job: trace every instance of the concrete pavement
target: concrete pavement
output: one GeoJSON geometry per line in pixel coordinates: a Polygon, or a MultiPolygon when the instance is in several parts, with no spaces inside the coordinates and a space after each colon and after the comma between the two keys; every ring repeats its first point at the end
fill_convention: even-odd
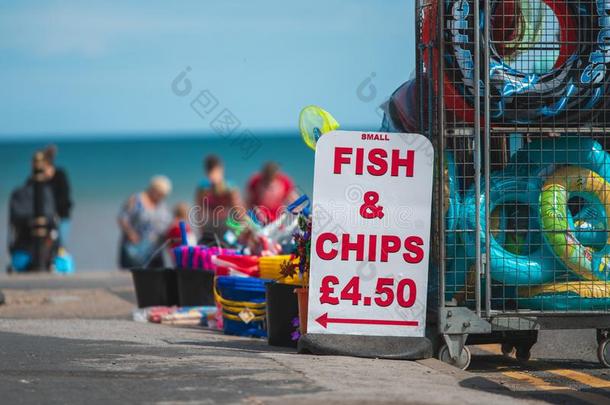
{"type": "Polygon", "coordinates": [[[134,301],[129,273],[89,273],[73,277],[39,276],[0,277],[0,288],[6,292],[7,305],[0,307],[0,398],[2,403],[102,403],[115,402],[138,403],[312,403],[490,403],[610,403],[610,379],[606,370],[598,365],[595,358],[595,337],[593,331],[541,332],[539,342],[533,349],[535,360],[525,366],[501,355],[497,344],[473,347],[473,360],[469,372],[458,370],[432,359],[416,362],[382,360],[327,356],[296,355],[292,350],[269,347],[264,340],[233,337],[205,329],[136,323],[130,319],[134,301]]]}
{"type": "Polygon", "coordinates": [[[451,374],[416,362],[373,360],[342,357],[324,357],[297,355],[290,350],[272,349],[264,341],[224,336],[218,333],[199,329],[179,328],[121,320],[41,320],[14,319],[0,321],[0,391],[6,403],[97,403],[120,402],[171,403],[233,403],[245,401],[251,403],[304,402],[363,403],[436,403],[443,404],[492,402],[497,403],[513,403],[515,398],[466,388],[477,384],[468,373],[451,374]]]}

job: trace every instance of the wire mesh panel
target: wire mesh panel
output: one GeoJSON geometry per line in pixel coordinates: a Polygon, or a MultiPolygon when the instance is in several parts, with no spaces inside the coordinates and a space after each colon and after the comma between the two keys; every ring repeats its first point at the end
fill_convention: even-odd
{"type": "Polygon", "coordinates": [[[418,3],[418,81],[429,88],[428,94],[422,90],[420,112],[431,99],[438,113],[428,121],[421,114],[420,125],[435,129],[437,151],[441,166],[438,192],[443,203],[436,219],[443,242],[439,249],[440,261],[441,305],[468,306],[482,316],[517,313],[555,314],[606,312],[610,307],[610,287],[607,283],[610,263],[610,147],[606,133],[610,75],[610,1],[584,0],[423,0],[418,3]]]}

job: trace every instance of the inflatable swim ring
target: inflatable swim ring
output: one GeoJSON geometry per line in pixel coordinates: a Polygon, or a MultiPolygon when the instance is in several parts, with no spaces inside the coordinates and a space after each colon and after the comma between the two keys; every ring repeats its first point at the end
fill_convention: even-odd
{"type": "MultiPolygon", "coordinates": [[[[606,69],[608,44],[610,40],[610,20],[607,15],[610,4],[594,0],[573,1],[563,0],[490,0],[490,32],[493,42],[488,45],[481,34],[480,49],[483,56],[486,47],[490,47],[490,86],[492,117],[493,121],[522,123],[548,121],[578,122],[596,115],[610,80],[610,69],[606,69]]],[[[446,71],[442,73],[445,106],[459,121],[474,122],[474,96],[486,73],[481,71],[481,78],[474,78],[474,32],[474,20],[475,0],[436,0],[423,12],[422,43],[436,43],[437,2],[443,1],[445,16],[443,38],[446,44],[446,71]]],[[[434,77],[439,77],[437,70],[441,56],[436,46],[431,52],[426,50],[423,56],[424,63],[430,64],[434,77]]],[[[481,6],[480,29],[482,33],[486,21],[485,10],[481,6]]]]}
{"type": "Polygon", "coordinates": [[[592,171],[584,168],[572,166],[566,166],[557,170],[546,180],[540,195],[540,221],[545,239],[558,259],[564,263],[569,270],[584,280],[607,280],[610,269],[610,236],[607,232],[607,240],[605,246],[599,251],[582,244],[574,234],[575,228],[569,224],[568,202],[574,194],[589,201],[593,204],[597,204],[605,210],[606,218],[610,217],[610,184],[600,176],[592,171]]]}
{"type": "Polygon", "coordinates": [[[513,203],[505,205],[499,205],[490,213],[490,232],[497,242],[508,251],[517,255],[526,254],[531,244],[536,243],[533,239],[534,234],[529,231],[529,206],[521,203],[513,203]]]}
{"type": "Polygon", "coordinates": [[[595,199],[589,199],[575,195],[568,200],[568,220],[570,228],[574,230],[575,237],[584,245],[597,250],[601,250],[605,245],[607,241],[607,226],[608,220],[603,206],[595,199]]]}
{"type": "MultiPolygon", "coordinates": [[[[525,146],[514,154],[505,172],[516,176],[535,177],[547,177],[557,166],[575,164],[587,168],[610,180],[610,156],[599,143],[592,139],[574,136],[565,136],[567,137],[537,139],[525,146]]],[[[605,210],[585,205],[581,210],[573,215],[568,211],[570,224],[577,238],[586,246],[599,249],[607,242],[603,231],[606,230],[606,221],[605,210]]]]}
{"type": "Polygon", "coordinates": [[[578,281],[576,282],[555,283],[529,288],[520,288],[518,303],[520,309],[547,310],[553,310],[566,311],[570,310],[587,311],[595,311],[602,310],[606,311],[610,309],[610,285],[604,281],[578,281]]]}
{"type": "MultiPolygon", "coordinates": [[[[463,247],[460,247],[462,254],[455,258],[448,260],[445,279],[445,300],[450,301],[455,300],[456,304],[463,305],[474,308],[476,303],[475,292],[476,277],[475,258],[466,256],[463,247]]],[[[517,295],[516,287],[508,287],[494,281],[492,281],[492,297],[491,299],[492,309],[506,309],[508,305],[508,300],[514,300],[517,295]]],[[[481,298],[485,301],[486,293],[486,279],[481,279],[481,298]]]]}
{"type": "MultiPolygon", "coordinates": [[[[510,286],[517,286],[542,284],[555,280],[565,274],[565,270],[554,260],[552,255],[542,242],[540,234],[536,232],[529,232],[532,234],[527,236],[528,244],[516,254],[506,249],[502,244],[493,234],[490,243],[490,258],[491,276],[494,281],[510,286]]],[[[504,173],[494,175],[490,184],[490,209],[492,213],[498,206],[521,206],[527,209],[528,214],[523,217],[527,219],[526,224],[519,224],[519,227],[525,226],[531,230],[541,229],[538,220],[538,203],[540,192],[540,179],[534,179],[527,180],[513,177],[503,178],[504,173]]],[[[472,188],[464,200],[465,227],[468,231],[463,233],[466,252],[469,257],[475,257],[476,204],[480,204],[480,224],[481,252],[485,253],[486,228],[485,217],[485,193],[481,194],[480,201],[476,201],[474,190],[472,188]]]]}
{"type": "Polygon", "coordinates": [[[574,136],[565,136],[557,138],[536,139],[517,151],[512,157],[505,171],[513,176],[518,175],[526,177],[547,177],[557,166],[568,165],[577,165],[589,169],[606,179],[610,180],[610,156],[599,143],[590,138],[574,136]]]}

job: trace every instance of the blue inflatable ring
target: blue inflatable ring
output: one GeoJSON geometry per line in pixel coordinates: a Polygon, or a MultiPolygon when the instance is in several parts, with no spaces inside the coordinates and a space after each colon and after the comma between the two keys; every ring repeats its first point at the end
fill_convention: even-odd
{"type": "MultiPolygon", "coordinates": [[[[445,278],[445,299],[449,302],[453,300],[459,305],[465,305],[474,309],[475,301],[475,290],[476,276],[474,264],[476,258],[467,256],[463,246],[458,246],[458,253],[455,258],[448,258],[447,262],[445,278]]],[[[493,309],[503,309],[506,301],[517,297],[517,289],[514,287],[508,287],[496,282],[492,282],[491,304],[493,309]]],[[[484,300],[486,296],[486,279],[481,280],[481,298],[484,300]]]]}
{"type": "Polygon", "coordinates": [[[558,166],[569,165],[575,165],[586,168],[598,174],[610,182],[610,156],[599,143],[590,138],[571,136],[563,136],[565,137],[537,139],[526,145],[514,154],[505,170],[506,174],[521,176],[529,178],[536,177],[548,177],[558,166]]]}
{"type": "MultiPolygon", "coordinates": [[[[555,138],[536,139],[515,153],[506,169],[507,173],[517,176],[545,178],[556,170],[557,166],[568,165],[577,165],[593,171],[610,182],[610,156],[598,142],[590,138],[580,137],[573,135],[555,138]]],[[[606,242],[605,234],[607,219],[602,210],[586,207],[582,211],[573,216],[569,213],[569,222],[577,237],[584,245],[595,248],[601,248],[606,242]]]]}
{"type": "Polygon", "coordinates": [[[552,283],[532,288],[523,288],[519,289],[519,294],[518,305],[519,309],[545,310],[566,311],[574,310],[583,311],[608,311],[610,308],[610,285],[604,281],[583,281],[579,282],[552,283]]]}
{"type": "MultiPolygon", "coordinates": [[[[490,243],[490,256],[491,278],[495,281],[510,286],[525,286],[541,284],[556,280],[558,276],[556,269],[560,269],[561,274],[566,275],[565,267],[555,261],[553,254],[541,240],[537,243],[530,243],[530,252],[526,254],[516,254],[507,250],[497,238],[492,236],[490,243]]],[[[492,177],[490,185],[490,209],[492,213],[497,207],[508,204],[522,204],[530,209],[528,229],[541,229],[538,220],[540,187],[541,183],[539,179],[531,179],[527,180],[510,176],[505,178],[503,173],[492,177]]],[[[476,252],[475,245],[476,215],[475,206],[479,203],[481,217],[480,224],[481,252],[485,253],[486,228],[485,215],[485,194],[481,193],[480,201],[476,201],[474,190],[471,190],[464,200],[465,228],[470,231],[463,233],[467,257],[475,257],[476,252]]]]}
{"type": "Polygon", "coordinates": [[[582,202],[582,207],[574,216],[568,209],[568,217],[569,229],[573,230],[576,239],[580,241],[585,246],[592,248],[596,250],[600,250],[604,248],[608,240],[607,233],[610,230],[607,225],[609,219],[605,212],[604,206],[598,201],[590,195],[573,192],[572,198],[576,196],[580,198],[582,202]]]}

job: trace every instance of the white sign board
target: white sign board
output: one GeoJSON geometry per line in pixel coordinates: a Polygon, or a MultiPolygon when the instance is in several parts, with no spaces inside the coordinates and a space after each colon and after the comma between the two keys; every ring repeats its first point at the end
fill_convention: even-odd
{"type": "Polygon", "coordinates": [[[333,131],[322,136],[317,143],[315,161],[308,327],[308,333],[392,336],[424,336],[430,239],[430,231],[434,153],[430,141],[419,134],[371,133],[348,131],[333,131]]]}

